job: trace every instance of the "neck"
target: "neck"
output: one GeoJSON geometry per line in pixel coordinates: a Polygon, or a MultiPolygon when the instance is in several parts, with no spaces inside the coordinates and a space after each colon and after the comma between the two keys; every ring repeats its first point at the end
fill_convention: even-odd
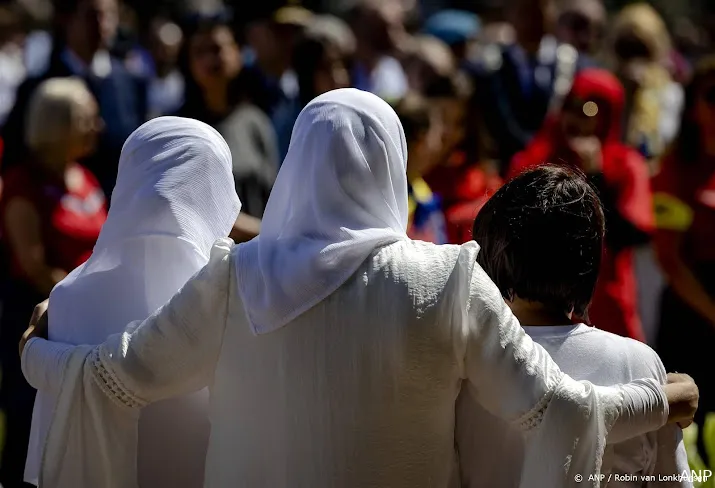
{"type": "Polygon", "coordinates": [[[62,183],[64,182],[66,171],[69,165],[66,158],[56,153],[38,154],[37,155],[37,160],[38,164],[37,169],[50,180],[62,183]]]}
{"type": "Polygon", "coordinates": [[[221,88],[214,88],[204,91],[204,101],[209,111],[215,114],[220,115],[226,114],[230,108],[228,98],[228,90],[226,86],[221,88]]]}
{"type": "Polygon", "coordinates": [[[264,73],[277,79],[280,79],[286,71],[286,68],[284,64],[278,60],[273,60],[271,63],[267,60],[261,60],[259,59],[258,63],[261,69],[264,73]]]}
{"type": "Polygon", "coordinates": [[[74,45],[68,44],[67,48],[71,51],[81,60],[88,66],[90,66],[93,60],[94,56],[96,52],[90,48],[86,46],[78,45],[74,45]]]}
{"type": "Polygon", "coordinates": [[[512,311],[521,324],[525,326],[561,326],[571,324],[572,318],[572,314],[555,310],[537,302],[531,302],[517,298],[508,303],[512,311]]]}
{"type": "Polygon", "coordinates": [[[363,45],[362,47],[359,46],[355,53],[355,57],[358,61],[364,65],[368,72],[372,72],[378,63],[380,56],[377,52],[368,47],[363,45]]]}
{"type": "Polygon", "coordinates": [[[157,64],[156,69],[156,73],[158,78],[163,79],[165,78],[172,73],[173,69],[173,66],[169,64],[157,64]]]}

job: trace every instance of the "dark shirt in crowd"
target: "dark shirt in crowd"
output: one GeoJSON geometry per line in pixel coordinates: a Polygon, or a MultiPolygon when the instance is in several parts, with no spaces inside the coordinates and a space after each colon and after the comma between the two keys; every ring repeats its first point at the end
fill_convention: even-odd
{"type": "Polygon", "coordinates": [[[277,139],[279,163],[280,164],[287,154],[294,124],[301,107],[297,77],[291,72],[285,73],[282,79],[277,79],[266,74],[254,63],[245,68],[243,76],[250,85],[251,98],[261,110],[269,116],[277,139]]]}
{"type": "Polygon", "coordinates": [[[212,113],[201,104],[188,102],[180,109],[176,115],[200,120],[214,127],[225,139],[231,151],[233,166],[233,173],[237,191],[242,203],[242,212],[257,218],[262,218],[278,169],[278,147],[275,133],[270,120],[260,108],[248,102],[241,103],[226,116],[218,116],[212,113]]]}
{"type": "Polygon", "coordinates": [[[562,50],[555,40],[546,39],[538,54],[530,56],[523,48],[516,44],[500,48],[496,46],[488,47],[481,62],[472,68],[483,96],[481,103],[484,111],[487,128],[498,149],[498,159],[506,166],[517,152],[523,150],[542,125],[551,107],[558,104],[559,98],[565,96],[576,73],[586,67],[595,66],[593,61],[571,49],[562,50]],[[557,89],[560,85],[564,87],[561,91],[557,89]]]}

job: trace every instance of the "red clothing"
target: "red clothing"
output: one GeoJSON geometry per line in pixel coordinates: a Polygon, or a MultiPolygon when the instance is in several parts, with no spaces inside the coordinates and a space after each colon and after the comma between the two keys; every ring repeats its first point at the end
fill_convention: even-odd
{"type": "Polygon", "coordinates": [[[460,153],[456,153],[451,164],[438,167],[425,178],[433,192],[440,196],[447,225],[447,236],[450,244],[462,244],[472,240],[472,229],[475,217],[486,201],[504,184],[497,173],[491,174],[479,166],[467,164],[460,153]]]}
{"type": "Polygon", "coordinates": [[[696,268],[699,263],[715,263],[715,160],[704,159],[693,163],[681,163],[674,153],[664,158],[660,172],[653,179],[653,186],[657,224],[659,228],[685,233],[682,254],[687,263],[696,268]]]}
{"type": "MultiPolygon", "coordinates": [[[[635,244],[630,236],[637,233],[649,234],[653,228],[652,197],[650,189],[647,163],[636,151],[620,142],[621,124],[624,102],[624,91],[619,81],[607,71],[588,69],[576,76],[570,96],[580,100],[597,102],[599,113],[606,112],[600,118],[597,133],[602,145],[602,174],[593,180],[601,180],[604,188],[599,188],[607,216],[607,239],[598,282],[589,314],[590,321],[601,329],[643,341],[644,337],[638,311],[633,249],[635,244]]],[[[523,152],[516,155],[509,170],[509,179],[528,169],[547,163],[579,166],[578,157],[568,149],[557,115],[546,123],[543,129],[523,152]]]]}
{"type": "MultiPolygon", "coordinates": [[[[82,166],[75,164],[68,170],[76,172],[76,181],[70,189],[64,185],[42,177],[25,165],[19,165],[10,169],[4,179],[4,192],[0,201],[0,215],[4,214],[5,205],[14,198],[23,198],[34,204],[42,223],[42,237],[45,245],[46,259],[49,266],[69,272],[87,260],[91,253],[107,216],[105,198],[95,177],[82,166]]],[[[16,278],[23,278],[23,273],[16,259],[12,258],[12,271],[16,278]]],[[[7,232],[3,222],[3,235],[7,232]]]]}

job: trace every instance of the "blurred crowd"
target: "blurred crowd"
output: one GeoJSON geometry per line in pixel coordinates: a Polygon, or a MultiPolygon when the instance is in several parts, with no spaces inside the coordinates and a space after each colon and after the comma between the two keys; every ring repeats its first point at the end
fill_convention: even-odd
{"type": "Polygon", "coordinates": [[[16,346],[34,305],[89,255],[109,209],[123,142],[143,121],[167,114],[198,119],[216,128],[231,148],[236,189],[244,207],[231,236],[242,241],[256,236],[271,189],[289,145],[293,125],[302,108],[315,97],[333,89],[350,86],[375,93],[393,105],[403,124],[409,152],[410,236],[439,244],[471,241],[471,227],[478,210],[503,183],[525,169],[546,163],[575,167],[586,173],[602,198],[607,218],[607,247],[596,294],[586,320],[605,330],[654,344],[669,369],[691,374],[700,387],[702,413],[715,409],[706,358],[715,337],[715,58],[709,58],[709,42],[700,28],[686,19],[665,19],[648,3],[634,3],[610,13],[601,0],[508,0],[502,14],[487,20],[463,10],[440,10],[428,16],[421,14],[418,3],[401,0],[361,0],[336,15],[314,12],[297,3],[247,13],[209,1],[143,18],[120,0],[56,0],[52,2],[0,1],[0,228],[2,243],[0,346],[2,377],[0,404],[7,421],[0,481],[5,488],[21,487],[34,393],[22,377],[16,346]],[[674,348],[684,336],[693,343],[691,349],[674,348]]]}

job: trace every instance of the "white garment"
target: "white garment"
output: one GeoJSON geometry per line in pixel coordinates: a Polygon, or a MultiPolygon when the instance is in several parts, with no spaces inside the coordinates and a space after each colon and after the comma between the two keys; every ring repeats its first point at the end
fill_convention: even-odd
{"type": "MultiPolygon", "coordinates": [[[[214,129],[198,121],[165,116],[146,123],[130,136],[124,146],[110,212],[91,257],[54,288],[50,297],[51,311],[49,327],[49,339],[72,344],[99,344],[112,334],[121,333],[129,322],[143,320],[175,294],[187,280],[207,263],[213,241],[229,233],[241,207],[235,192],[228,146],[214,129]]],[[[207,414],[208,394],[205,390],[189,397],[151,406],[141,413],[139,439],[139,480],[142,487],[170,486],[174,488],[201,486],[209,429],[207,414]]],[[[40,466],[48,430],[58,423],[51,424],[56,406],[56,395],[49,391],[39,391],[35,404],[31,440],[26,468],[26,481],[38,484],[40,466]]],[[[92,439],[85,443],[67,443],[59,453],[52,446],[44,452],[45,465],[61,458],[70,459],[79,473],[87,450],[101,449],[92,439]]],[[[70,435],[78,434],[80,425],[70,425],[70,435]]]]}
{"type": "MultiPolygon", "coordinates": [[[[87,462],[103,482],[92,485],[110,488],[130,486],[123,452],[131,451],[132,412],[150,402],[211,382],[211,437],[206,467],[205,487],[298,488],[333,487],[445,488],[454,468],[454,404],[463,382],[471,383],[486,406],[529,434],[530,445],[525,466],[526,487],[598,486],[592,482],[573,485],[574,473],[597,473],[609,425],[616,421],[608,438],[617,441],[662,427],[668,412],[662,390],[651,380],[609,389],[575,382],[561,372],[546,353],[525,334],[482,269],[476,263],[477,245],[443,246],[404,240],[376,251],[340,289],[288,325],[269,334],[252,335],[238,291],[235,261],[238,248],[225,242],[215,245],[210,264],[159,312],[137,328],[112,337],[99,348],[75,347],[32,338],[23,353],[23,371],[32,385],[41,389],[64,383],[77,408],[58,411],[57,423],[80,422],[85,432],[113,440],[114,451],[94,453],[87,462]]],[[[47,486],[64,487],[52,473],[45,470],[47,486]]],[[[55,436],[50,445],[60,445],[65,439],[55,436]]]]}
{"type": "Polygon", "coordinates": [[[407,77],[401,64],[398,60],[390,56],[384,56],[378,61],[376,66],[370,75],[371,87],[372,92],[387,100],[398,100],[406,94],[409,88],[407,77]]]}
{"type": "MultiPolygon", "coordinates": [[[[255,259],[266,260],[260,242],[232,247],[229,239],[215,245],[209,264],[152,317],[95,347],[69,346],[35,338],[27,343],[22,360],[24,375],[39,390],[61,388],[55,426],[46,447],[59,453],[70,437],[68,426],[112,449],[95,449],[84,459],[87,487],[123,488],[132,484],[134,412],[150,403],[210,384],[212,429],[207,458],[205,488],[445,487],[454,471],[454,405],[463,380],[472,383],[486,407],[529,434],[523,479],[538,479],[543,487],[572,487],[575,473],[598,474],[607,437],[616,442],[662,427],[669,413],[663,389],[652,379],[609,389],[575,381],[562,373],[547,353],[524,333],[496,288],[476,262],[478,245],[440,246],[403,239],[407,202],[404,168],[404,137],[396,114],[370,96],[346,89],[319,99],[295,129],[293,145],[301,141],[308,156],[317,153],[318,138],[300,132],[314,130],[333,158],[332,162],[288,160],[284,180],[275,187],[268,207],[283,208],[290,216],[281,221],[286,237],[272,228],[269,250],[278,257],[290,256],[296,262],[278,261],[255,268],[244,249],[257,249],[255,259]],[[247,311],[261,308],[241,299],[252,286],[263,288],[268,279],[288,297],[301,296],[310,301],[325,293],[312,307],[288,301],[293,318],[283,327],[270,320],[271,333],[253,334],[247,311]],[[285,192],[307,195],[289,197],[296,207],[281,205],[285,192]],[[305,292],[284,292],[286,286],[309,289],[305,292]]],[[[64,470],[59,458],[42,467],[46,487],[63,488],[78,478],[70,462],[64,470]]],[[[274,301],[278,318],[285,318],[286,303],[274,301]]]]}
{"type": "Polygon", "coordinates": [[[185,82],[183,77],[177,69],[162,78],[157,76],[151,79],[149,83],[147,96],[149,109],[149,113],[153,116],[159,116],[173,113],[179,109],[184,100],[185,88],[185,82]]]}
{"type": "Polygon", "coordinates": [[[679,134],[681,118],[685,103],[685,93],[683,87],[678,83],[672,82],[661,91],[661,112],[659,124],[662,141],[664,147],[668,147],[675,139],[679,134]]]}
{"type": "Polygon", "coordinates": [[[111,56],[107,50],[99,50],[94,55],[91,64],[87,65],[78,55],[68,48],[63,51],[62,55],[63,59],[71,70],[77,76],[93,75],[99,78],[105,78],[111,75],[112,69],[112,61],[111,56]]]}
{"type": "Polygon", "coordinates": [[[340,89],[321,95],[307,105],[296,120],[289,149],[275,183],[265,211],[260,236],[239,248],[237,261],[240,271],[239,289],[254,333],[268,333],[286,324],[331,294],[347,280],[376,248],[405,238],[408,219],[406,166],[407,148],[403,129],[393,109],[377,96],[355,89],[340,89]]]}
{"type": "MultiPolygon", "coordinates": [[[[523,327],[528,335],[548,352],[564,372],[579,380],[587,380],[595,384],[604,386],[622,384],[641,378],[652,378],[662,384],[666,382],[666,371],[658,355],[645,344],[581,324],[574,326],[548,327],[523,327]]],[[[519,432],[485,410],[477,403],[467,385],[460,394],[457,409],[457,445],[461,469],[461,486],[465,488],[515,488],[519,486],[521,472],[513,467],[521,465],[523,457],[523,441],[519,432]]],[[[604,458],[602,471],[607,477],[603,487],[614,488],[659,487],[692,487],[688,481],[666,483],[662,480],[689,470],[687,455],[683,444],[681,431],[676,425],[668,425],[655,432],[651,432],[613,446],[613,452],[604,458]]]]}
{"type": "Polygon", "coordinates": [[[27,69],[27,73],[28,77],[39,77],[48,69],[53,46],[52,36],[48,31],[36,30],[29,33],[25,39],[24,52],[24,63],[27,69]]]}
{"type": "Polygon", "coordinates": [[[8,43],[0,48],[0,127],[2,127],[6,120],[15,103],[17,89],[25,79],[26,75],[26,69],[24,63],[22,47],[13,43],[8,43]]]}

